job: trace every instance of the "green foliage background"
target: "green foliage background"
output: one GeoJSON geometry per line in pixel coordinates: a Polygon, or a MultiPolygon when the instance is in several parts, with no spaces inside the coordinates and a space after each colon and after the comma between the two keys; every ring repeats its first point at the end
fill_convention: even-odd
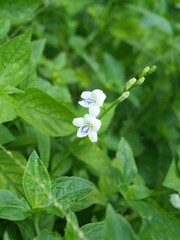
{"type": "Polygon", "coordinates": [[[54,240],[58,239],[71,240],[85,239],[126,240],[134,239],[151,240],[175,240],[179,238],[180,231],[179,210],[172,207],[169,201],[169,194],[180,190],[180,80],[180,2],[176,0],[145,1],[141,0],[78,0],[74,1],[66,0],[0,0],[0,155],[0,237],[4,240],[15,239],[54,240]],[[106,115],[102,120],[102,126],[97,144],[92,143],[87,139],[83,139],[79,145],[74,147],[70,156],[66,159],[66,154],[76,136],[76,129],[72,124],[72,119],[77,116],[83,116],[84,112],[77,103],[83,90],[101,89],[107,94],[106,104],[108,105],[121,95],[127,80],[138,75],[145,66],[154,64],[158,67],[155,73],[147,77],[142,86],[132,89],[129,98],[106,115]],[[52,171],[58,166],[57,171],[52,171]]]}

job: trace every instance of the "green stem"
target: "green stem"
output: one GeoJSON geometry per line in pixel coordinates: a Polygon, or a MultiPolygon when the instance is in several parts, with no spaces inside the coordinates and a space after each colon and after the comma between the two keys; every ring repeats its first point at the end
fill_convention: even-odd
{"type": "Polygon", "coordinates": [[[70,147],[67,152],[61,160],[52,170],[50,174],[52,176],[63,162],[65,161],[74,150],[78,145],[81,141],[83,139],[79,138],[76,138],[72,143],[70,147]]]}
{"type": "Polygon", "coordinates": [[[36,214],[34,217],[34,223],[37,236],[40,232],[39,225],[39,214],[36,214]]]}
{"type": "Polygon", "coordinates": [[[118,99],[116,99],[108,108],[104,110],[104,112],[100,115],[99,119],[102,119],[104,116],[105,115],[114,107],[119,103],[118,99]]]}

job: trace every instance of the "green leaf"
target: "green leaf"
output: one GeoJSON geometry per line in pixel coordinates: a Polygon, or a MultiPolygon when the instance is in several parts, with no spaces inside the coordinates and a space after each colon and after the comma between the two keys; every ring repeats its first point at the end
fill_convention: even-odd
{"type": "Polygon", "coordinates": [[[0,88],[0,95],[12,94],[17,93],[21,93],[25,92],[15,87],[8,85],[4,86],[1,90],[0,88]]]}
{"type": "Polygon", "coordinates": [[[25,93],[17,95],[16,98],[19,104],[19,108],[18,115],[28,122],[40,131],[41,131],[45,134],[52,136],[65,136],[74,133],[75,129],[72,123],[73,118],[75,117],[73,113],[67,107],[62,104],[57,102],[52,98],[45,93],[38,89],[26,89],[25,93]]]}
{"type": "Polygon", "coordinates": [[[30,57],[31,51],[31,47],[30,43],[31,33],[30,31],[18,36],[2,45],[0,49],[0,86],[3,87],[7,85],[16,86],[25,79],[26,76],[28,71],[30,57]]]}
{"type": "Polygon", "coordinates": [[[141,240],[157,240],[155,239],[162,240],[179,239],[180,231],[180,221],[179,223],[169,215],[159,207],[157,205],[153,205],[153,202],[151,203],[140,201],[130,201],[129,203],[133,210],[139,213],[143,219],[143,223],[141,228],[140,237],[141,240]]]}
{"type": "Polygon", "coordinates": [[[0,118],[0,123],[1,123],[13,120],[17,115],[17,103],[15,99],[10,96],[6,95],[0,95],[0,113],[1,111],[0,118]]]}
{"type": "Polygon", "coordinates": [[[138,200],[146,198],[150,196],[152,192],[153,191],[149,189],[145,186],[141,185],[129,185],[129,186],[125,184],[120,184],[119,187],[119,189],[122,195],[128,200],[138,200]]]}
{"type": "Polygon", "coordinates": [[[110,177],[114,179],[119,180],[119,170],[111,166],[111,161],[106,153],[94,144],[88,144],[86,145],[82,145],[77,148],[74,152],[75,156],[80,160],[88,165],[92,171],[93,174],[97,176],[100,174],[110,177]]]}
{"type": "Polygon", "coordinates": [[[1,125],[0,126],[0,144],[2,145],[10,142],[14,140],[15,138],[12,134],[5,126],[1,125]]]}
{"type": "Polygon", "coordinates": [[[109,240],[109,239],[113,240],[117,240],[121,239],[126,240],[132,240],[137,239],[133,230],[127,221],[120,215],[115,212],[113,208],[109,205],[108,205],[106,214],[105,229],[105,240],[109,240]]]}
{"type": "Polygon", "coordinates": [[[116,155],[117,161],[117,167],[118,165],[121,172],[122,178],[122,182],[126,183],[128,184],[132,182],[137,173],[137,169],[133,155],[132,151],[127,141],[123,138],[121,138],[117,151],[116,155]]]}
{"type": "Polygon", "coordinates": [[[62,240],[62,237],[56,232],[49,231],[47,230],[43,230],[43,231],[39,233],[41,234],[38,234],[38,236],[32,240],[62,240]]]}
{"type": "MultiPolygon", "coordinates": [[[[163,183],[164,186],[172,189],[176,191],[180,191],[180,171],[177,166],[176,163],[175,159],[173,159],[166,176],[163,183]]],[[[180,160],[179,161],[180,163],[180,160]]]]}
{"type": "Polygon", "coordinates": [[[40,157],[42,161],[46,168],[48,168],[49,164],[50,155],[50,151],[51,145],[49,136],[46,136],[48,135],[42,133],[37,130],[36,129],[36,134],[38,146],[39,151],[40,155],[40,157]]]}
{"type": "Polygon", "coordinates": [[[9,189],[16,191],[20,191],[22,194],[23,190],[22,183],[22,178],[24,171],[24,169],[26,165],[26,161],[22,155],[16,152],[12,152],[3,150],[0,150],[0,188],[9,189]]]}
{"type": "Polygon", "coordinates": [[[75,231],[73,227],[74,225],[75,227],[76,225],[77,230],[79,228],[78,223],[76,216],[73,212],[69,212],[68,216],[67,216],[69,220],[70,218],[70,222],[67,222],[65,230],[65,240],[78,240],[78,235],[77,231],[75,231]],[[72,223],[73,225],[72,227],[72,223]]]}
{"type": "MultiPolygon", "coordinates": [[[[99,222],[97,223],[93,223],[87,224],[81,227],[81,229],[85,236],[88,240],[104,240],[105,238],[105,223],[103,222],[99,222]]],[[[79,240],[81,240],[80,237],[79,240]]]]}
{"type": "Polygon", "coordinates": [[[33,151],[29,158],[25,172],[23,178],[23,186],[26,198],[33,208],[35,208],[42,207],[48,198],[48,192],[50,195],[51,191],[51,181],[47,170],[39,158],[35,151],[33,151]]]}
{"type": "MultiPolygon", "coordinates": [[[[54,201],[50,200],[48,201],[47,205],[49,205],[47,211],[55,214],[57,213],[57,209],[53,204],[53,202],[58,201],[62,206],[64,210],[67,209],[71,208],[73,212],[74,211],[77,211],[88,207],[94,203],[92,200],[90,202],[89,198],[91,195],[95,190],[95,188],[91,182],[82,178],[76,177],[59,177],[53,182],[52,183],[52,194],[54,201]]],[[[63,211],[62,214],[64,214],[63,211]]]]}
{"type": "Polygon", "coordinates": [[[13,221],[22,220],[26,218],[29,214],[29,210],[28,206],[25,202],[24,200],[18,198],[16,194],[8,190],[0,189],[0,218],[7,219],[13,221]]]}

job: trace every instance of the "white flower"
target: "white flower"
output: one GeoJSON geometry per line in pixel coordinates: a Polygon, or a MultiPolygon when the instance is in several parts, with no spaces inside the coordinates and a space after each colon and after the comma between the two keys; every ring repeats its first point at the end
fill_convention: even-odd
{"type": "Polygon", "coordinates": [[[100,128],[101,126],[101,121],[97,119],[93,116],[89,114],[87,114],[82,118],[83,117],[73,119],[73,123],[74,125],[79,127],[79,128],[77,132],[77,137],[81,138],[83,137],[88,136],[91,142],[97,142],[97,132],[100,128]]]}
{"type": "Polygon", "coordinates": [[[170,196],[170,201],[173,206],[174,207],[178,209],[180,209],[180,194],[176,193],[172,194],[170,196]]]}
{"type": "Polygon", "coordinates": [[[98,116],[100,112],[100,108],[103,104],[105,99],[106,99],[106,95],[104,94],[102,90],[96,89],[91,92],[90,91],[86,91],[82,92],[81,97],[83,100],[78,102],[80,105],[86,108],[89,108],[89,111],[90,115],[97,116],[98,116]]]}

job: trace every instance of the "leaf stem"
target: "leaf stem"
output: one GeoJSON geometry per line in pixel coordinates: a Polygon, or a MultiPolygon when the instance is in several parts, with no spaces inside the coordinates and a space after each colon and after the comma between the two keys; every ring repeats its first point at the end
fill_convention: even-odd
{"type": "Polygon", "coordinates": [[[40,232],[39,225],[39,214],[35,214],[37,215],[34,215],[34,224],[37,236],[40,232]]]}

